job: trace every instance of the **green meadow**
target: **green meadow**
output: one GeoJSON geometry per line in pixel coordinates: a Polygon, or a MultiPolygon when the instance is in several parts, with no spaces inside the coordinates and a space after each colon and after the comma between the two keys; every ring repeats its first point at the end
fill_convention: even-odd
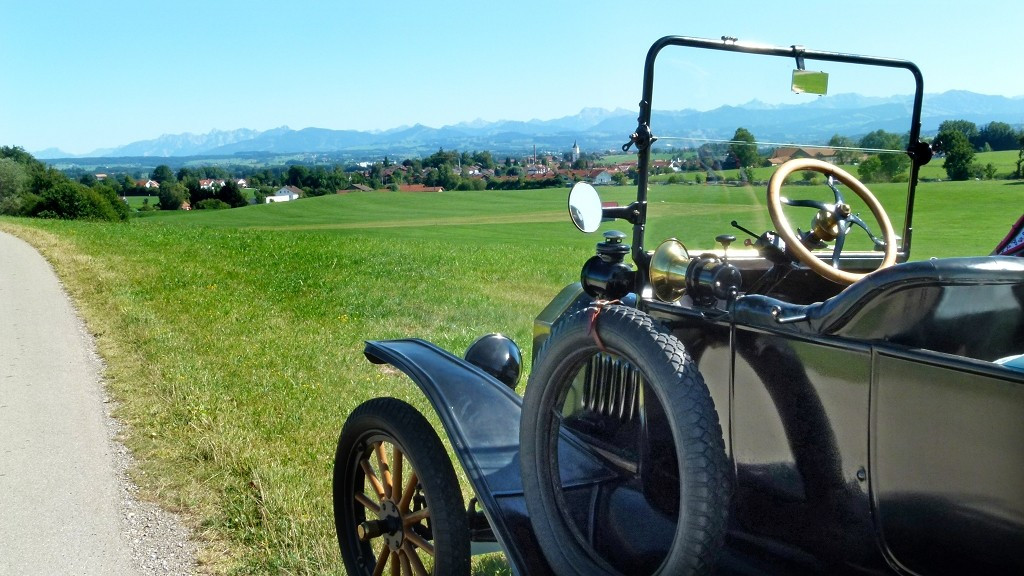
{"type": "MultiPolygon", "coordinates": [[[[121,224],[0,218],[0,229],[26,239],[50,259],[85,319],[106,362],[106,377],[126,426],[125,441],[139,460],[134,476],[145,496],[185,515],[202,543],[203,572],[234,574],[343,574],[332,520],[330,487],[335,442],[348,412],[368,398],[387,395],[407,400],[429,415],[431,410],[414,385],[395,370],[367,363],[362,354],[364,340],[420,336],[459,354],[481,333],[504,332],[522,345],[528,364],[532,317],[564,286],[578,279],[580,267],[602,237],[577,233],[566,217],[566,189],[513,192],[355,193],[220,211],[162,212],[121,224]]],[[[926,182],[919,187],[912,258],[988,254],[1024,207],[1024,183],[1006,181],[926,182]]],[[[760,233],[767,224],[763,190],[681,185],[652,188],[652,227],[706,248],[717,233],[734,232],[720,216],[723,199],[743,205],[744,222],[760,233]]],[[[903,222],[903,208],[889,205],[904,195],[905,184],[873,187],[896,221],[903,222]]],[[[476,573],[509,573],[497,557],[476,561],[476,573]]],[[[633,188],[601,188],[604,199],[629,203],[633,188]]],[[[602,230],[627,228],[619,223],[603,225],[602,230]]]]}
{"type": "MultiPolygon", "coordinates": [[[[975,164],[983,171],[990,165],[995,179],[1011,178],[1016,172],[1016,163],[1019,158],[1019,150],[1007,150],[1005,151],[982,152],[975,155],[975,164]]],[[[948,179],[944,166],[944,158],[936,157],[922,167],[919,177],[923,181],[940,181],[948,179]]],[[[707,176],[703,172],[682,172],[674,174],[675,181],[693,183],[698,176],[702,181],[707,176]]],[[[604,157],[604,164],[610,164],[636,162],[636,155],[621,154],[604,157]]],[[[761,167],[753,169],[754,179],[767,182],[775,169],[774,167],[761,167]]],[[[734,169],[718,171],[718,176],[726,180],[740,180],[739,170],[734,169]]],[[[674,155],[666,153],[652,154],[652,160],[670,161],[674,155]]],[[[673,174],[662,174],[651,177],[651,181],[657,183],[665,183],[673,174]]],[[[858,177],[857,165],[842,165],[841,168],[858,177]]]]}

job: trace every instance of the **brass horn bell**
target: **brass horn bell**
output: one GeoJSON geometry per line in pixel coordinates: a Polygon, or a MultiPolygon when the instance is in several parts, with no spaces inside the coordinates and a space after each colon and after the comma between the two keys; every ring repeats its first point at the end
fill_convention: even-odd
{"type": "Polygon", "coordinates": [[[654,252],[650,265],[650,280],[655,296],[660,300],[666,302],[674,302],[683,296],[686,290],[687,271],[691,261],[688,252],[683,243],[673,238],[662,242],[654,252]]]}

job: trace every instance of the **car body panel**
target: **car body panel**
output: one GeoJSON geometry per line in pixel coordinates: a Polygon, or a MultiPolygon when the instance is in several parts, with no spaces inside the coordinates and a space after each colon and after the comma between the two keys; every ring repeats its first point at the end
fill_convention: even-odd
{"type": "Polygon", "coordinates": [[[913,573],[1024,573],[1024,442],[1024,374],[1007,369],[993,370],[981,363],[975,368],[969,363],[931,353],[895,354],[880,352],[875,355],[875,379],[873,388],[871,485],[878,527],[891,561],[913,573]]]}

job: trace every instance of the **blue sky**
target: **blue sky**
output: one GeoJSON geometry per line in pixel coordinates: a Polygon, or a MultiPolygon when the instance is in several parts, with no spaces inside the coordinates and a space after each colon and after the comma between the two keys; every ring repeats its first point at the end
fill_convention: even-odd
{"type": "Polygon", "coordinates": [[[728,35],[751,41],[908,59],[922,68],[927,93],[958,89],[1009,96],[1024,96],[1024,70],[1020,63],[1020,35],[1024,27],[1024,1],[973,1],[748,2],[744,1],[556,2],[347,2],[340,0],[271,2],[255,0],[95,1],[44,0],[40,2],[6,2],[0,12],[0,145],[18,145],[32,151],[53,147],[77,154],[170,134],[244,128],[263,130],[276,127],[375,130],[419,123],[434,127],[469,121],[550,119],[576,114],[584,107],[635,109],[639,99],[643,59],[651,42],[664,35],[682,35],[715,38],[728,35]]]}

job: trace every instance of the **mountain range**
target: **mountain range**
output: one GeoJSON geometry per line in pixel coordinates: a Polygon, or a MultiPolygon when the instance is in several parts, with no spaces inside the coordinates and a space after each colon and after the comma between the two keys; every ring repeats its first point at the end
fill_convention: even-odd
{"type": "MultiPolygon", "coordinates": [[[[468,122],[437,128],[418,125],[382,131],[336,130],[312,127],[296,130],[284,126],[264,131],[241,129],[226,131],[214,130],[206,134],[172,134],[76,156],[86,158],[223,156],[310,153],[352,158],[409,157],[428,155],[440,149],[468,151],[487,150],[497,155],[520,154],[535,147],[541,151],[567,151],[575,141],[583,151],[614,150],[626,142],[636,126],[636,111],[587,108],[575,115],[552,120],[468,122]]],[[[755,100],[739,106],[725,106],[711,110],[654,111],[652,123],[658,136],[729,139],[738,127],[745,127],[762,142],[778,141],[825,142],[834,134],[856,137],[879,128],[903,134],[908,128],[907,97],[873,98],[851,93],[819,98],[803,104],[771,105],[755,100]]],[[[996,120],[1018,128],[1024,123],[1024,97],[1007,98],[964,91],[952,91],[924,96],[922,133],[934,133],[943,120],[969,120],[981,126],[996,120]]],[[[37,151],[34,156],[44,159],[76,158],[57,149],[37,151]]]]}

